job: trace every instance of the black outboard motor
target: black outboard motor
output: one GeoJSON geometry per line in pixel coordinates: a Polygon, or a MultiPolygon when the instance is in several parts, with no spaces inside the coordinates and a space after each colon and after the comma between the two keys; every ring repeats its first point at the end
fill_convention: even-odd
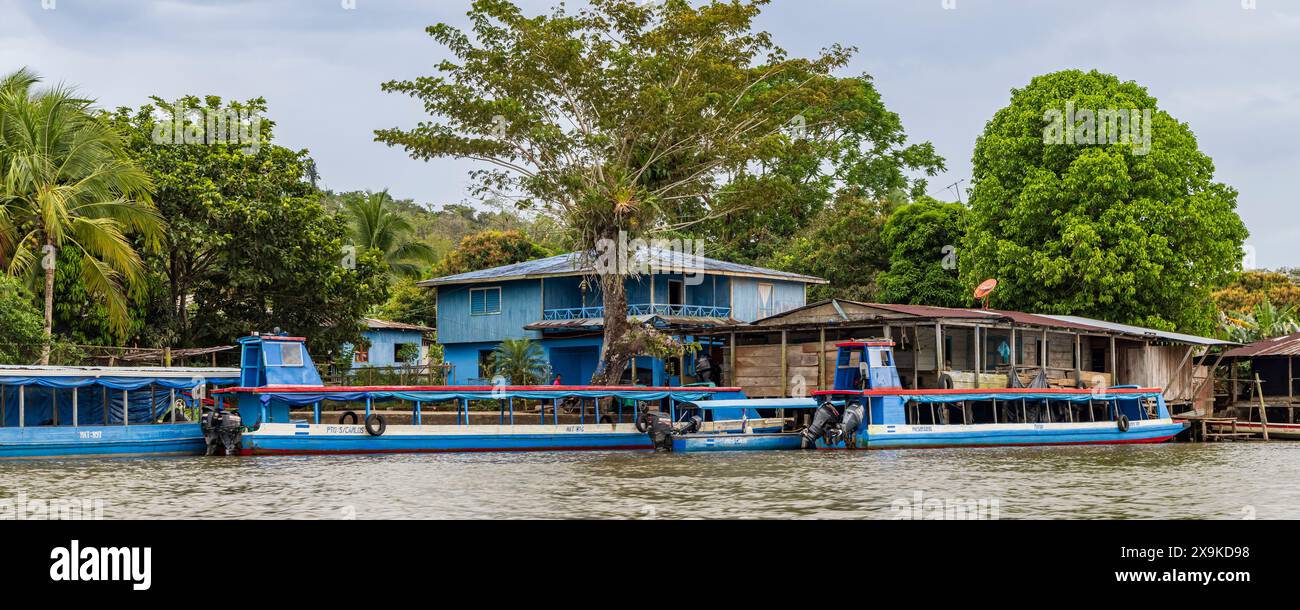
{"type": "Polygon", "coordinates": [[[840,440],[844,440],[852,449],[854,436],[865,420],[865,409],[863,403],[856,401],[852,401],[847,404],[840,423],[838,434],[840,440]]]}
{"type": "Polygon", "coordinates": [[[242,419],[236,412],[228,411],[217,411],[204,409],[201,419],[201,426],[206,446],[206,455],[215,455],[218,449],[222,449],[228,456],[237,454],[240,441],[242,437],[242,419]]]}
{"type": "Polygon", "coordinates": [[[814,413],[811,424],[802,431],[804,448],[813,448],[818,439],[824,439],[829,443],[833,442],[838,433],[841,414],[830,402],[822,404],[814,413]]]}
{"type": "Polygon", "coordinates": [[[672,451],[673,437],[678,434],[686,434],[697,432],[702,428],[703,420],[698,416],[692,416],[679,424],[674,424],[667,413],[656,412],[644,412],[638,418],[636,424],[637,430],[648,435],[656,451],[672,451]]]}

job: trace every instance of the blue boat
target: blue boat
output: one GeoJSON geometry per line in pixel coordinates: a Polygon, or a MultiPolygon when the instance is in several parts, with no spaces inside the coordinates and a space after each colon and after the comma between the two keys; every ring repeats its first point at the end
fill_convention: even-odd
{"type": "MultiPolygon", "coordinates": [[[[903,389],[893,360],[893,341],[851,341],[838,344],[834,389],[814,392],[812,398],[783,408],[814,408],[811,419],[799,432],[753,434],[725,441],[718,435],[687,431],[674,438],[673,449],[684,451],[760,450],[811,448],[826,449],[896,449],[955,447],[1156,443],[1168,441],[1187,427],[1171,418],[1160,389],[1127,386],[1084,389],[1058,388],[903,389]]],[[[743,408],[756,401],[733,401],[728,407],[743,408]]]]}
{"type": "MultiPolygon", "coordinates": [[[[745,397],[738,388],[599,386],[396,386],[324,387],[301,338],[275,335],[255,335],[240,339],[241,365],[239,386],[216,391],[217,413],[209,424],[211,452],[230,454],[334,454],[432,452],[651,449],[670,440],[667,435],[655,432],[656,423],[676,422],[678,404],[711,398],[730,399],[745,397]],[[390,425],[375,405],[402,400],[412,404],[411,424],[390,425]],[[454,403],[456,424],[423,425],[424,406],[435,403],[454,403]],[[471,423],[470,406],[477,402],[488,402],[497,408],[499,420],[493,424],[471,423]],[[357,404],[360,414],[349,411],[337,422],[321,422],[322,405],[327,402],[357,404]],[[515,400],[542,401],[552,409],[526,414],[515,411],[515,400]],[[560,422],[559,413],[564,403],[582,405],[579,422],[560,422]],[[615,399],[603,414],[600,399],[615,399]],[[588,400],[595,403],[594,415],[588,418],[588,400]]],[[[699,422],[694,429],[711,430],[721,422],[699,422]]]]}
{"type": "Polygon", "coordinates": [[[233,384],[238,380],[238,370],[226,368],[203,368],[0,366],[0,459],[202,455],[207,447],[199,420],[204,394],[212,387],[233,384]]]}

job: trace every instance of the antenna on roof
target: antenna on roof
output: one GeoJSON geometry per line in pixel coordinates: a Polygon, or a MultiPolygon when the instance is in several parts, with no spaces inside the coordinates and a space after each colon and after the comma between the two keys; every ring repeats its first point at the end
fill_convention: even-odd
{"type": "Polygon", "coordinates": [[[988,307],[988,298],[991,293],[996,287],[998,283],[996,279],[991,278],[984,281],[975,288],[974,293],[974,297],[982,303],[982,308],[987,309],[988,307]]]}

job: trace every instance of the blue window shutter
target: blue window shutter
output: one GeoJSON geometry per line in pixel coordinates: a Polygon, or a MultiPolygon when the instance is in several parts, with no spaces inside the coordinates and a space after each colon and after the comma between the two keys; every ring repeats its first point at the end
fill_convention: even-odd
{"type": "Polygon", "coordinates": [[[471,315],[480,315],[484,313],[485,309],[485,297],[486,291],[480,290],[470,290],[471,311],[471,315]]]}
{"type": "Polygon", "coordinates": [[[485,300],[485,313],[499,313],[501,310],[501,305],[500,301],[501,293],[500,288],[484,290],[485,300]]]}

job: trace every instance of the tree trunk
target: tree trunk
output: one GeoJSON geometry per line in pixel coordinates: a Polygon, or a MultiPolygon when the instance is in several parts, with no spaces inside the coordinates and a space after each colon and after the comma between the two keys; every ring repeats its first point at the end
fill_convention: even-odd
{"type": "Polygon", "coordinates": [[[55,275],[55,265],[53,245],[52,240],[47,239],[47,244],[50,249],[42,256],[42,264],[44,268],[45,276],[44,311],[44,327],[45,335],[40,364],[48,366],[51,353],[54,285],[55,275]]]}
{"type": "Polygon", "coordinates": [[[604,306],[603,315],[603,338],[599,365],[591,380],[592,385],[617,385],[629,363],[635,355],[629,348],[628,343],[632,333],[631,325],[628,321],[628,305],[624,281],[626,276],[618,273],[607,273],[599,276],[604,306]]]}

